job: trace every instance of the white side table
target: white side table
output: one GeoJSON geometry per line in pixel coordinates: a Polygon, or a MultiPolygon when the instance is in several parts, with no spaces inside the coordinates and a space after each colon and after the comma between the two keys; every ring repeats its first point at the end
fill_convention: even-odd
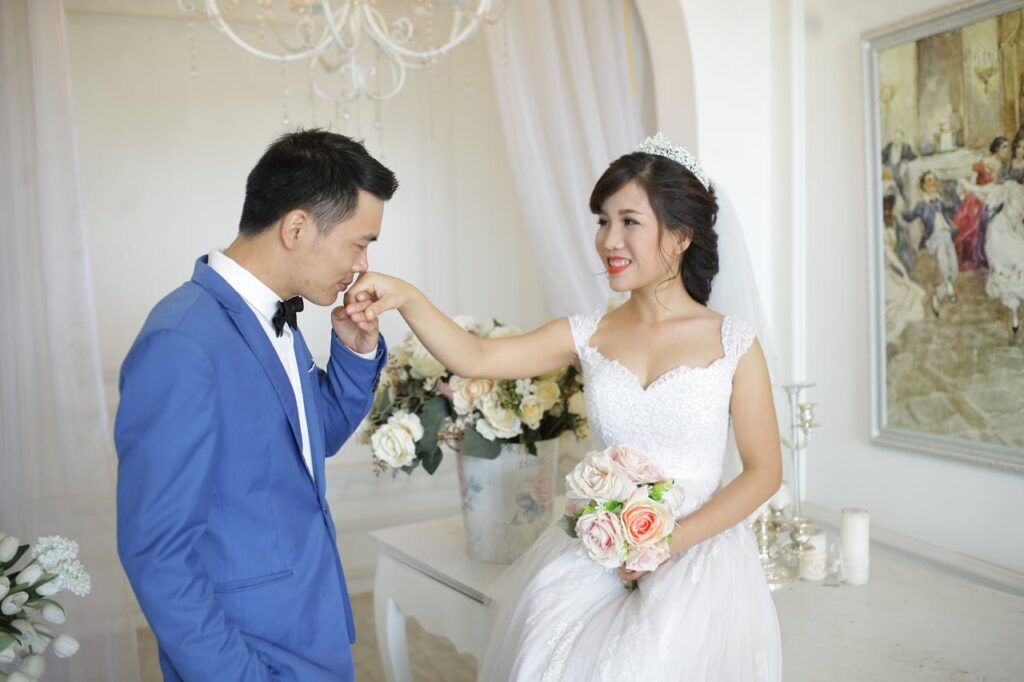
{"type": "Polygon", "coordinates": [[[406,643],[405,617],[414,616],[427,631],[447,637],[460,652],[481,657],[486,646],[489,624],[487,605],[489,601],[488,590],[505,566],[471,561],[466,554],[462,516],[444,518],[374,532],[370,535],[381,543],[375,579],[374,600],[377,639],[385,674],[389,682],[412,682],[406,643]]]}

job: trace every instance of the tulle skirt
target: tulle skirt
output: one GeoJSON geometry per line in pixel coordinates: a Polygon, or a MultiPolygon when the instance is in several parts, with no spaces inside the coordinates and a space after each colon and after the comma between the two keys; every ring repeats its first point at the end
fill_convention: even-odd
{"type": "Polygon", "coordinates": [[[628,592],[614,570],[601,568],[580,552],[578,543],[555,526],[547,530],[521,559],[508,568],[496,586],[495,614],[487,651],[482,660],[478,679],[482,682],[526,681],[619,682],[650,680],[737,682],[781,680],[781,651],[779,627],[774,605],[761,570],[756,544],[749,526],[740,524],[676,556],[642,579],[636,591],[628,592]]]}

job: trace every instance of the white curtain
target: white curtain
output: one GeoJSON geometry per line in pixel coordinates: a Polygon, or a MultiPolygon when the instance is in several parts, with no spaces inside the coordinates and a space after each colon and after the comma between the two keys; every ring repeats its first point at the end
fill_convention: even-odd
{"type": "Polygon", "coordinates": [[[80,557],[93,578],[92,594],[82,600],[66,592],[59,595],[69,618],[58,630],[78,638],[82,645],[75,657],[62,661],[49,654],[45,680],[130,682],[138,679],[138,661],[132,619],[132,600],[116,555],[114,501],[116,466],[103,394],[88,255],[77,171],[77,145],[73,121],[64,11],[60,0],[1,0],[0,5],[0,197],[3,232],[0,242],[0,281],[4,303],[0,321],[0,530],[34,543],[40,535],[60,534],[80,542],[80,557]]]}
{"type": "Polygon", "coordinates": [[[507,3],[507,15],[488,30],[488,44],[507,149],[527,233],[544,278],[544,286],[554,314],[563,315],[592,311],[605,306],[610,292],[594,247],[596,221],[587,204],[593,185],[611,161],[633,150],[652,130],[647,129],[653,114],[646,44],[632,0],[514,0],[507,3]]]}

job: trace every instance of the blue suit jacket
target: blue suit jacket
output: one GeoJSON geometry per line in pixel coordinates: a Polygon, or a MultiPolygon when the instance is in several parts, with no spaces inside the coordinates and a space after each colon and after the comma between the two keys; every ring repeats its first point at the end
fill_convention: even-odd
{"type": "Polygon", "coordinates": [[[297,406],[286,372],[258,320],[238,294],[200,258],[191,279],[155,306],[122,366],[115,437],[119,459],[118,493],[118,552],[140,604],[158,640],[164,679],[196,681],[263,680],[348,681],[354,678],[350,647],[355,635],[345,580],[336,546],[335,529],[325,496],[324,459],[338,450],[368,412],[387,351],[382,338],[374,361],[353,355],[332,335],[331,356],[326,371],[317,368],[300,333],[295,336],[315,478],[303,463],[297,406]]]}

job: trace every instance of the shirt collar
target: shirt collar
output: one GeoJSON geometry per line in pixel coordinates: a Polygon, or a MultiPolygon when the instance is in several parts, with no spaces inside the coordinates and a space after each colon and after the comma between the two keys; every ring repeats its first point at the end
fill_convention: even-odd
{"type": "Polygon", "coordinates": [[[249,271],[219,250],[214,250],[209,253],[208,263],[209,267],[219,274],[244,300],[265,318],[267,322],[271,321],[276,313],[280,299],[276,293],[249,271]]]}

